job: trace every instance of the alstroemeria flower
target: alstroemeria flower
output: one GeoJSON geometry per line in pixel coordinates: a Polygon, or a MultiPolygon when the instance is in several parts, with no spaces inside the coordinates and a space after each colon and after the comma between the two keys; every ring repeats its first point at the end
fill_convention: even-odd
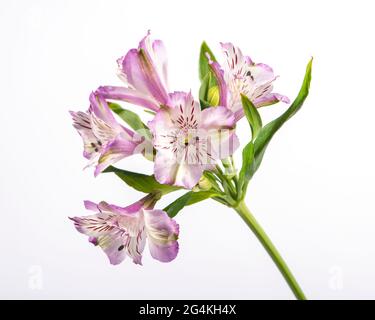
{"type": "Polygon", "coordinates": [[[244,116],[241,100],[241,94],[246,95],[253,103],[256,107],[260,107],[270,105],[280,101],[287,103],[291,102],[287,97],[277,93],[273,93],[273,83],[277,77],[274,74],[272,68],[265,64],[261,63],[254,63],[249,56],[244,56],[239,48],[230,43],[220,43],[226,59],[223,71],[218,63],[210,61],[213,70],[217,78],[221,94],[221,104],[226,106],[234,113],[237,121],[244,116]]]}
{"type": "Polygon", "coordinates": [[[154,170],[155,177],[160,183],[167,184],[171,184],[191,189],[197,184],[204,170],[210,170],[217,160],[226,158],[233,153],[239,144],[237,137],[234,132],[235,120],[234,114],[227,108],[222,106],[207,108],[202,111],[198,102],[193,99],[191,93],[177,92],[170,94],[172,103],[172,107],[161,108],[149,125],[154,137],[153,140],[154,147],[157,151],[155,159],[154,170]]]}
{"type": "Polygon", "coordinates": [[[85,235],[89,236],[89,241],[95,245],[100,246],[109,258],[111,264],[116,265],[120,263],[128,256],[133,259],[133,262],[141,265],[142,255],[147,238],[150,252],[153,258],[162,262],[169,262],[177,256],[178,250],[178,243],[179,225],[163,211],[149,208],[146,202],[150,199],[148,195],[146,197],[135,203],[127,207],[120,207],[102,202],[96,204],[90,201],[84,201],[86,209],[96,212],[96,214],[87,216],[70,218],[74,223],[77,230],[85,235]]]}
{"type": "Polygon", "coordinates": [[[126,87],[112,86],[104,86],[97,89],[106,99],[121,100],[150,109],[157,112],[161,105],[170,105],[170,101],[168,93],[167,76],[167,60],[165,47],[161,40],[152,40],[149,33],[140,41],[138,49],[132,49],[124,56],[118,59],[118,74],[120,79],[124,81],[126,87]]]}
{"type": "Polygon", "coordinates": [[[124,127],[117,122],[104,98],[99,93],[92,93],[90,96],[90,106],[88,112],[76,112],[70,111],[73,121],[73,125],[81,136],[84,143],[84,150],[83,154],[85,158],[89,159],[89,166],[96,165],[95,176],[97,175],[110,165],[120,160],[133,154],[143,152],[142,144],[144,140],[132,131],[124,127]]]}

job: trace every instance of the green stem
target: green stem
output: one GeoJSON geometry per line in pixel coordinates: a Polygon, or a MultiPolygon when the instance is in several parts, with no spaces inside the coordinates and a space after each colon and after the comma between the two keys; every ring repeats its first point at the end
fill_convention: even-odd
{"type": "Polygon", "coordinates": [[[233,178],[233,179],[235,186],[237,192],[238,189],[238,181],[237,172],[234,160],[232,155],[231,154],[230,159],[234,172],[236,173],[233,178]]]}
{"type": "Polygon", "coordinates": [[[228,194],[229,193],[232,198],[235,198],[236,196],[236,192],[235,188],[232,184],[231,181],[227,178],[225,174],[217,164],[216,166],[216,173],[219,178],[220,179],[225,192],[226,193],[228,194]]]}
{"type": "Polygon", "coordinates": [[[253,232],[261,243],[278,268],[281,273],[286,281],[293,292],[296,298],[300,300],[307,300],[303,292],[290,270],[285,262],[263,229],[259,224],[248,208],[244,202],[241,202],[234,208],[241,217],[253,232]]]}

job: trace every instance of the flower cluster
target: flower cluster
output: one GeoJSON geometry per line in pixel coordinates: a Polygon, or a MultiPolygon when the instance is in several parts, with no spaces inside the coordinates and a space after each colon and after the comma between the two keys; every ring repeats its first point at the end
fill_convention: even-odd
{"type": "Polygon", "coordinates": [[[85,200],[86,209],[94,211],[93,215],[71,218],[77,230],[88,236],[90,242],[102,248],[112,264],[121,263],[127,254],[136,264],[141,264],[142,253],[147,239],[151,256],[159,261],[168,262],[174,259],[178,252],[179,226],[172,218],[185,206],[210,198],[237,209],[244,196],[248,182],[259,165],[264,152],[265,145],[256,142],[257,137],[263,135],[262,139],[267,138],[268,131],[262,125],[257,108],[274,104],[280,101],[290,103],[286,96],[273,92],[273,84],[276,78],[271,67],[262,63],[256,63],[248,56],[243,55],[239,48],[230,43],[221,43],[223,61],[221,65],[206,44],[202,44],[200,60],[201,87],[198,100],[188,91],[170,91],[168,84],[168,74],[166,50],[162,41],[152,40],[149,32],[140,42],[138,47],[130,50],[118,60],[118,75],[124,86],[102,86],[90,94],[88,111],[71,112],[74,127],[82,138],[84,146],[83,156],[88,159],[88,166],[95,166],[94,176],[104,172],[114,172],[130,186],[148,195],[128,207],[120,207],[103,202],[97,204],[85,200]],[[237,122],[246,115],[253,133],[250,142],[244,150],[242,167],[237,177],[232,155],[239,146],[239,141],[235,131],[237,122]],[[142,154],[145,158],[154,162],[154,171],[152,176],[119,169],[112,165],[135,154],[142,154]],[[154,208],[160,197],[167,193],[185,188],[189,191],[163,210],[154,208]],[[147,109],[150,118],[146,125],[135,113],[120,106],[121,101],[147,109]]]}

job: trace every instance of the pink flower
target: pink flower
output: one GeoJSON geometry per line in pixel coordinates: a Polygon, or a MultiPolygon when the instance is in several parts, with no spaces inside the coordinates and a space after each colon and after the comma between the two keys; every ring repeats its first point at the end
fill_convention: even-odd
{"type": "Polygon", "coordinates": [[[120,160],[133,154],[142,152],[144,148],[142,149],[143,139],[132,131],[119,124],[115,119],[104,98],[99,93],[92,93],[90,96],[90,106],[88,112],[70,112],[73,119],[73,125],[81,136],[84,143],[84,157],[89,159],[89,166],[96,165],[95,176],[97,175],[110,165],[120,160]]]}
{"type": "Polygon", "coordinates": [[[171,107],[160,108],[155,117],[149,124],[149,126],[153,134],[153,141],[154,147],[157,151],[155,161],[154,169],[155,177],[160,183],[180,186],[191,189],[197,184],[204,171],[211,169],[215,164],[216,160],[223,159],[232,154],[239,145],[237,137],[234,132],[235,122],[235,118],[233,113],[225,107],[214,107],[208,108],[202,111],[198,102],[193,99],[191,93],[176,92],[169,95],[172,103],[171,107]]]}
{"type": "Polygon", "coordinates": [[[178,243],[179,225],[162,210],[152,209],[152,195],[149,195],[130,206],[124,208],[102,202],[98,204],[88,201],[84,201],[86,209],[96,212],[94,215],[70,218],[74,223],[77,230],[85,235],[89,236],[89,241],[95,245],[101,247],[108,257],[111,264],[116,265],[120,263],[128,256],[133,259],[133,262],[141,265],[142,256],[147,238],[150,252],[153,258],[162,262],[170,262],[177,256],[178,250],[178,243]]]}
{"type": "Polygon", "coordinates": [[[163,105],[170,105],[170,101],[168,93],[167,76],[167,62],[166,51],[163,42],[160,40],[151,41],[150,32],[141,40],[137,49],[132,49],[124,56],[118,59],[118,75],[124,82],[126,87],[110,86],[103,86],[97,89],[105,98],[125,101],[137,105],[156,111],[163,105]]]}
{"type": "Polygon", "coordinates": [[[291,102],[287,97],[277,93],[273,93],[273,83],[277,78],[274,74],[272,68],[265,64],[261,63],[254,63],[249,56],[244,56],[239,48],[230,43],[220,43],[226,60],[223,70],[217,62],[209,61],[215,74],[220,90],[220,99],[221,105],[227,106],[235,115],[237,121],[244,116],[241,100],[241,94],[246,95],[253,103],[257,107],[271,105],[280,101],[287,103],[291,102]]]}

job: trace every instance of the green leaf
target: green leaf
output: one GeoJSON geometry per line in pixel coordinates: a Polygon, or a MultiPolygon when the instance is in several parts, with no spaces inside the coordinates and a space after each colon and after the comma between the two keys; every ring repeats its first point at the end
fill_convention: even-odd
{"type": "Polygon", "coordinates": [[[250,180],[255,171],[254,172],[255,167],[254,154],[254,144],[251,140],[245,147],[242,152],[242,166],[239,175],[239,182],[238,187],[239,199],[242,199],[246,192],[247,187],[250,180]]]}
{"type": "Polygon", "coordinates": [[[259,114],[251,102],[245,96],[241,96],[245,114],[249,122],[253,135],[252,141],[247,144],[243,150],[242,155],[242,167],[239,174],[239,185],[238,183],[239,201],[243,198],[246,193],[247,186],[250,180],[259,167],[263,158],[266,149],[273,136],[282,126],[289,119],[301,108],[308,95],[311,80],[312,58],[307,66],[305,76],[299,93],[294,101],[288,109],[280,116],[263,127],[259,114]]]}
{"type": "Polygon", "coordinates": [[[212,191],[203,191],[197,192],[189,191],[182,196],[178,198],[170,204],[165,208],[164,209],[170,217],[172,217],[176,216],[178,212],[182,210],[185,206],[191,205],[196,203],[207,199],[213,197],[217,195],[217,193],[212,191]]]}
{"type": "Polygon", "coordinates": [[[128,124],[133,130],[142,135],[150,139],[151,139],[151,134],[149,128],[145,125],[137,114],[129,110],[123,109],[119,104],[111,102],[108,102],[110,109],[114,112],[128,124]]]}
{"type": "Polygon", "coordinates": [[[199,91],[199,96],[200,100],[201,108],[204,109],[211,106],[217,106],[219,103],[219,92],[217,86],[217,81],[214,74],[209,65],[209,61],[206,54],[210,54],[209,55],[212,61],[216,61],[215,57],[211,50],[204,41],[201,46],[199,62],[199,76],[201,81],[201,85],[199,91]]]}
{"type": "Polygon", "coordinates": [[[262,128],[257,137],[254,143],[254,155],[255,161],[253,171],[251,175],[253,175],[259,167],[263,158],[266,149],[270,141],[274,135],[282,126],[286,122],[299,111],[308,95],[311,79],[312,63],[313,59],[311,59],[308,64],[306,70],[305,76],[300,90],[295,100],[285,112],[280,116],[276,119],[272,121],[262,128]]]}
{"type": "Polygon", "coordinates": [[[208,53],[212,61],[216,61],[216,59],[210,48],[208,46],[206,42],[203,42],[200,49],[199,64],[199,77],[201,81],[203,81],[205,77],[210,71],[210,70],[207,57],[206,54],[208,53]]]}
{"type": "Polygon", "coordinates": [[[153,175],[147,175],[120,169],[111,166],[106,169],[103,172],[107,173],[112,171],[114,173],[127,184],[131,187],[138,191],[146,193],[150,193],[156,191],[160,191],[163,195],[180,189],[182,188],[174,186],[169,185],[161,184],[157,182],[153,175]]]}
{"type": "Polygon", "coordinates": [[[241,99],[244,112],[250,126],[252,134],[252,141],[254,141],[262,128],[262,121],[260,115],[258,111],[251,101],[249,100],[247,96],[241,94],[241,99]]]}

